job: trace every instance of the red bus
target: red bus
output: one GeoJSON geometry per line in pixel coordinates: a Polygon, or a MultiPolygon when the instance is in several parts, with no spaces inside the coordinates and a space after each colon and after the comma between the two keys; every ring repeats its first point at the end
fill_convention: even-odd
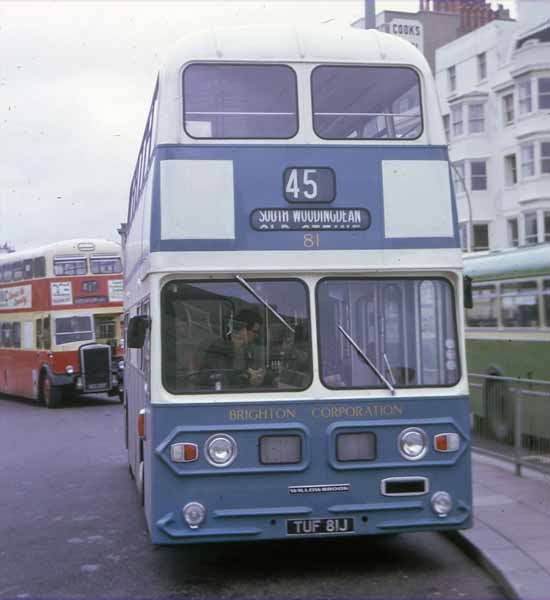
{"type": "Polygon", "coordinates": [[[0,393],[26,397],[43,402],[49,409],[61,406],[64,398],[83,393],[107,393],[122,398],[123,356],[121,325],[123,286],[121,251],[119,244],[106,240],[83,239],[58,242],[44,247],[7,254],[0,256],[0,393]]]}

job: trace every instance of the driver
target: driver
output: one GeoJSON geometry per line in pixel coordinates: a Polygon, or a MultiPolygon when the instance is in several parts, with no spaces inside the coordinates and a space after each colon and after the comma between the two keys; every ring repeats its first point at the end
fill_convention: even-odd
{"type": "Polygon", "coordinates": [[[243,309],[236,315],[233,331],[224,339],[215,340],[206,350],[203,371],[209,386],[214,384],[217,389],[223,385],[231,387],[240,387],[250,385],[255,386],[263,384],[265,373],[265,368],[253,368],[254,360],[254,355],[252,346],[261,329],[262,319],[259,313],[252,309],[243,309]]]}

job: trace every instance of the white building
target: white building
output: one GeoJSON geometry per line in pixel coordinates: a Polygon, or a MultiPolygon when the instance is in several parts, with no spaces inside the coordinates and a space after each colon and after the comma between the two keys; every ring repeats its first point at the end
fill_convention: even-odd
{"type": "Polygon", "coordinates": [[[438,49],[436,53],[436,78],[454,172],[462,246],[475,251],[550,242],[550,0],[518,0],[518,21],[494,21],[438,49]]]}

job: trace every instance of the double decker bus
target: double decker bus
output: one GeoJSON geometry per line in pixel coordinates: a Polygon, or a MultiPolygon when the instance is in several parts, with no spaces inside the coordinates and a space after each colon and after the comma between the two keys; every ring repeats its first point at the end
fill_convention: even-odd
{"type": "Polygon", "coordinates": [[[49,408],[56,408],[62,405],[64,399],[77,394],[105,392],[122,397],[123,353],[121,342],[123,281],[120,245],[111,241],[96,239],[81,239],[58,242],[38,248],[7,254],[0,257],[0,393],[25,397],[41,401],[49,408]]]}
{"type": "Polygon", "coordinates": [[[141,496],[152,541],[157,544],[352,536],[424,530],[450,530],[470,527],[472,517],[468,388],[464,356],[462,263],[446,143],[432,75],[424,57],[409,43],[377,31],[322,28],[262,27],[201,33],[185,38],[159,73],[130,189],[127,238],[125,244],[126,412],[128,460],[141,496]]]}

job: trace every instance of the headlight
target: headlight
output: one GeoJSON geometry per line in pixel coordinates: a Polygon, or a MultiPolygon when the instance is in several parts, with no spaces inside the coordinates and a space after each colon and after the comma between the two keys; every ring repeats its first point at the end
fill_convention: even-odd
{"type": "Polygon", "coordinates": [[[71,365],[67,365],[65,368],[65,370],[68,375],[72,375],[74,372],[74,367],[71,365]]]}
{"type": "Polygon", "coordinates": [[[206,458],[211,465],[219,467],[225,467],[232,463],[236,457],[237,453],[237,446],[235,441],[231,436],[224,434],[215,434],[208,439],[206,443],[205,450],[206,458]]]}
{"type": "Polygon", "coordinates": [[[431,503],[433,511],[440,517],[444,517],[448,516],[452,508],[452,500],[451,495],[444,491],[438,491],[432,495],[431,499],[431,503]]]}
{"type": "Polygon", "coordinates": [[[190,528],[194,529],[198,528],[200,524],[204,521],[206,514],[206,509],[201,503],[197,502],[190,502],[183,507],[182,512],[184,519],[190,528]]]}
{"type": "Polygon", "coordinates": [[[119,371],[123,371],[124,369],[124,361],[122,360],[120,360],[117,366],[119,371]]]}
{"type": "Polygon", "coordinates": [[[403,430],[399,435],[398,442],[399,450],[402,456],[408,460],[419,460],[425,455],[428,449],[428,439],[426,434],[421,428],[412,427],[403,430]]]}

